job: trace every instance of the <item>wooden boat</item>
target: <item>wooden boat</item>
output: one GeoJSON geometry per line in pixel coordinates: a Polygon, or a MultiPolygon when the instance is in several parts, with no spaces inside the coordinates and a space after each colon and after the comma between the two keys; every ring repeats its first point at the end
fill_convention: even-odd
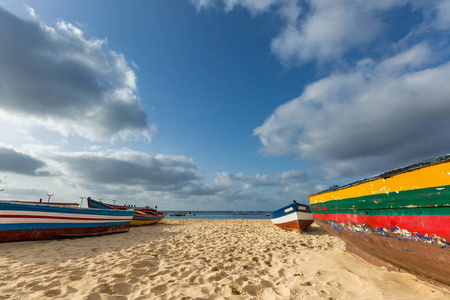
{"type": "MultiPolygon", "coordinates": [[[[158,212],[154,209],[142,208],[134,207],[134,214],[132,220],[130,221],[130,225],[135,226],[147,225],[159,222],[165,218],[166,214],[163,212],[158,212]]],[[[114,210],[125,210],[130,208],[126,206],[113,205],[101,202],[94,200],[88,196],[88,206],[92,208],[100,208],[114,210]]]]}
{"type": "Polygon", "coordinates": [[[130,223],[134,212],[132,209],[123,211],[114,211],[102,209],[95,209],[75,207],[68,205],[56,205],[52,203],[31,203],[16,201],[0,201],[0,242],[5,242],[73,237],[89,236],[128,231],[130,223]]]}
{"type": "Polygon", "coordinates": [[[450,286],[450,154],[407,166],[341,186],[335,186],[310,196],[311,211],[316,222],[327,231],[343,239],[347,245],[347,249],[373,263],[407,271],[434,283],[438,282],[450,286]]]}
{"type": "Polygon", "coordinates": [[[293,203],[279,209],[268,214],[273,224],[280,227],[284,228],[298,230],[299,234],[300,233],[307,228],[314,222],[309,206],[303,204],[297,203],[294,199],[293,203]]]}

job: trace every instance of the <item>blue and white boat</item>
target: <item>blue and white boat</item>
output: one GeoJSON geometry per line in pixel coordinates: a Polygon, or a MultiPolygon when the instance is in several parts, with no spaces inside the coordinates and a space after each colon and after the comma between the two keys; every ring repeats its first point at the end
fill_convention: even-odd
{"type": "Polygon", "coordinates": [[[35,203],[15,201],[0,201],[0,242],[5,242],[73,237],[89,236],[129,231],[130,221],[134,214],[134,209],[122,210],[99,209],[75,207],[68,205],[56,205],[49,203],[35,203]]]}
{"type": "Polygon", "coordinates": [[[300,233],[311,225],[314,221],[310,209],[309,205],[297,203],[294,199],[293,203],[272,212],[269,215],[273,224],[280,227],[290,229],[298,230],[300,233]]]}

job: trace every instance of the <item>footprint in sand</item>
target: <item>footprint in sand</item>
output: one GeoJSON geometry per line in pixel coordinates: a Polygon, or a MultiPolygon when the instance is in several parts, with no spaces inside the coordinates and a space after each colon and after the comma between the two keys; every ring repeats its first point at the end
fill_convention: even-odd
{"type": "Polygon", "coordinates": [[[258,292],[260,289],[259,287],[253,284],[248,283],[242,287],[242,292],[246,293],[252,296],[257,296],[258,292]]]}
{"type": "Polygon", "coordinates": [[[167,288],[165,284],[160,284],[162,285],[158,285],[151,289],[151,293],[152,292],[159,295],[165,293],[167,290],[167,288]]]}
{"type": "Polygon", "coordinates": [[[103,283],[93,289],[91,290],[92,294],[99,293],[103,293],[112,295],[114,292],[110,284],[103,283]]]}
{"type": "Polygon", "coordinates": [[[112,287],[114,294],[123,295],[128,295],[130,294],[132,289],[132,285],[129,284],[124,282],[117,282],[119,283],[114,283],[114,285],[112,287]]]}
{"type": "Polygon", "coordinates": [[[87,300],[101,300],[102,298],[100,294],[96,292],[94,293],[90,293],[92,294],[88,295],[87,300]]]}
{"type": "Polygon", "coordinates": [[[48,290],[44,292],[44,295],[48,297],[55,297],[61,294],[61,290],[59,289],[50,289],[52,290],[48,290]]]}

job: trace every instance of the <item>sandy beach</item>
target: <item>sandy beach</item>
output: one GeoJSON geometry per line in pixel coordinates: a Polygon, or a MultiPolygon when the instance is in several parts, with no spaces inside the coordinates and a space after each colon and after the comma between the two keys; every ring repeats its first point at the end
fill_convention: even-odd
{"type": "Polygon", "coordinates": [[[0,299],[253,299],[450,299],[450,292],[425,283],[406,273],[391,272],[383,268],[374,266],[344,251],[344,243],[313,224],[303,235],[275,227],[269,220],[183,220],[171,219],[155,225],[132,228],[126,233],[86,238],[6,243],[0,245],[0,299]]]}

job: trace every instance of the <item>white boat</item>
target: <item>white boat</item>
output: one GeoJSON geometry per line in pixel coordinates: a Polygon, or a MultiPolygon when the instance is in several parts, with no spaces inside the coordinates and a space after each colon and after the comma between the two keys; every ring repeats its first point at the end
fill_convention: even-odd
{"type": "Polygon", "coordinates": [[[299,231],[300,233],[311,225],[314,221],[310,209],[308,205],[297,203],[294,199],[293,203],[272,212],[269,215],[273,224],[280,227],[290,229],[294,229],[299,231]]]}

